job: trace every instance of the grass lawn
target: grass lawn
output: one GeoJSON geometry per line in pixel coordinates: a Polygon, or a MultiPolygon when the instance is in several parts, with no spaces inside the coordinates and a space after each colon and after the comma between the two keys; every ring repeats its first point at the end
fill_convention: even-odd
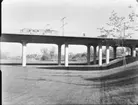
{"type": "Polygon", "coordinates": [[[138,61],[125,67],[121,67],[110,70],[100,71],[102,70],[96,71],[77,71],[59,70],[43,69],[39,69],[34,66],[26,67],[24,68],[20,66],[1,66],[2,72],[2,98],[3,104],[1,105],[91,105],[98,105],[96,104],[103,105],[107,104],[118,105],[134,105],[138,99],[138,61]]]}

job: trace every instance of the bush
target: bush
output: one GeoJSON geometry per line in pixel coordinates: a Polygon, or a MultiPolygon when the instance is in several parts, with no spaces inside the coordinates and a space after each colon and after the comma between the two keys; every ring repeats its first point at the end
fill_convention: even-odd
{"type": "Polygon", "coordinates": [[[42,55],[41,59],[42,61],[49,60],[49,57],[45,55],[42,55]]]}

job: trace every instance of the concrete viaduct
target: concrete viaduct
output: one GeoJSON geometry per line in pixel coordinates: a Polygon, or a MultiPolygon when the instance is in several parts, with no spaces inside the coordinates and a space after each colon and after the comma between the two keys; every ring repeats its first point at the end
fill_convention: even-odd
{"type": "Polygon", "coordinates": [[[45,35],[47,36],[42,35],[38,35],[20,34],[16,34],[2,33],[1,37],[0,42],[12,42],[21,43],[22,45],[22,66],[25,67],[26,65],[26,47],[27,43],[40,43],[57,44],[58,46],[58,65],[61,65],[61,47],[64,43],[65,45],[65,55],[64,53],[65,59],[65,65],[67,68],[68,64],[68,46],[69,44],[78,45],[86,45],[87,47],[87,63],[89,66],[90,62],[90,47],[93,46],[94,50],[94,56],[93,60],[95,65],[96,63],[96,57],[97,49],[96,51],[97,45],[99,49],[98,52],[98,63],[100,67],[102,64],[102,46],[106,46],[106,63],[108,64],[110,60],[109,60],[110,55],[110,51],[109,46],[113,47],[114,54],[114,58],[116,58],[116,54],[118,45],[119,42],[121,46],[132,48],[131,49],[131,54],[134,58],[136,55],[136,47],[138,47],[138,40],[134,39],[123,39],[123,43],[122,44],[122,39],[107,38],[103,38],[93,37],[95,38],[89,37],[81,37],[63,36],[57,36],[45,35]]]}

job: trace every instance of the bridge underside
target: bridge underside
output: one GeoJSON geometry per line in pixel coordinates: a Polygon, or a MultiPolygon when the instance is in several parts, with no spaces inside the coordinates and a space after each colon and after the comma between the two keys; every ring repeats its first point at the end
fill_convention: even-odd
{"type": "Polygon", "coordinates": [[[138,40],[134,39],[122,39],[104,38],[100,38],[82,37],[78,37],[60,36],[51,36],[33,35],[15,34],[2,34],[1,40],[0,41],[3,42],[12,42],[21,43],[22,45],[22,66],[26,67],[26,48],[28,43],[42,43],[57,44],[58,46],[58,65],[61,65],[61,45],[65,44],[65,65],[67,68],[69,64],[68,59],[68,45],[72,44],[75,45],[86,45],[87,47],[87,65],[89,65],[91,64],[90,57],[90,47],[93,46],[94,50],[93,60],[93,64],[96,64],[97,61],[95,60],[98,59],[98,64],[100,66],[102,66],[103,62],[102,51],[102,46],[106,46],[106,58],[105,63],[108,64],[109,64],[110,60],[110,46],[113,47],[114,55],[114,60],[116,57],[117,47],[120,46],[126,47],[130,47],[131,49],[131,56],[136,57],[136,47],[138,47],[138,40]],[[97,53],[98,53],[98,58],[96,56],[97,53]],[[97,47],[98,48],[98,52],[97,51],[97,47]]]}

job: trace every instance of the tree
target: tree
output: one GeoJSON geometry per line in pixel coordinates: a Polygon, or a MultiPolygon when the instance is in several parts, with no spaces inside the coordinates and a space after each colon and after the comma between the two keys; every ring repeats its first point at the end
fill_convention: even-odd
{"type": "Polygon", "coordinates": [[[52,58],[53,60],[53,58],[55,55],[55,47],[52,47],[49,52],[51,60],[52,58]]]}
{"type": "Polygon", "coordinates": [[[73,60],[74,55],[71,51],[69,54],[69,60],[73,60]]]}
{"type": "Polygon", "coordinates": [[[58,31],[57,30],[49,29],[32,29],[28,28],[24,28],[20,30],[20,33],[27,34],[37,34],[46,35],[49,34],[47,35],[52,34],[58,34],[58,31]]]}
{"type": "Polygon", "coordinates": [[[41,49],[41,51],[42,55],[41,60],[49,60],[49,56],[48,49],[46,48],[45,48],[41,49]]]}
{"type": "MultiPolygon", "coordinates": [[[[124,40],[127,38],[131,38],[131,35],[134,34],[135,31],[138,31],[137,27],[138,28],[135,24],[136,24],[135,21],[135,20],[138,16],[137,14],[135,14],[134,10],[130,10],[132,11],[127,15],[129,16],[119,16],[117,12],[113,11],[111,12],[111,16],[109,17],[109,21],[110,22],[106,23],[107,27],[102,27],[97,29],[101,32],[102,35],[99,37],[106,37],[110,38],[110,37],[114,38],[121,39],[121,43],[119,40],[116,40],[117,45],[123,47],[123,54],[125,58],[125,51],[126,53],[124,46],[124,40]]],[[[129,6],[129,9],[133,9],[133,7],[131,6],[129,6]]]]}
{"type": "Polygon", "coordinates": [[[130,38],[133,33],[134,35],[134,31],[137,31],[135,24],[134,26],[135,22],[135,18],[138,16],[133,12],[135,11],[130,11],[132,12],[128,14],[128,17],[122,16],[118,16],[118,15],[114,10],[113,12],[112,10],[111,15],[109,18],[109,23],[106,23],[107,27],[106,28],[104,27],[98,28],[99,31],[100,29],[101,35],[102,33],[101,38],[102,36],[107,37],[111,37],[124,39],[126,38],[130,38]]]}

